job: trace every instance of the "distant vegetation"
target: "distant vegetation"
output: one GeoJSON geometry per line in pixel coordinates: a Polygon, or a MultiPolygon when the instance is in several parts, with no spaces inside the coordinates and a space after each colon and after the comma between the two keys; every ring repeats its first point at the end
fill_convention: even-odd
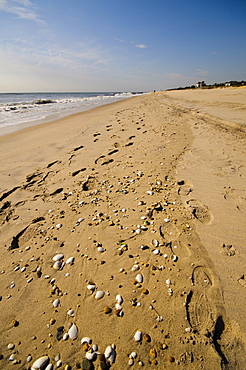
{"type": "Polygon", "coordinates": [[[35,104],[48,104],[53,103],[55,102],[50,99],[41,99],[36,101],[35,100],[35,104]]]}
{"type": "Polygon", "coordinates": [[[198,89],[196,88],[203,89],[210,89],[224,87],[228,87],[230,86],[235,87],[246,86],[246,81],[242,80],[243,81],[231,81],[220,83],[215,83],[211,85],[208,85],[203,81],[202,87],[200,82],[199,82],[195,85],[188,86],[184,87],[180,87],[166,90],[177,90],[194,89],[198,89]]]}

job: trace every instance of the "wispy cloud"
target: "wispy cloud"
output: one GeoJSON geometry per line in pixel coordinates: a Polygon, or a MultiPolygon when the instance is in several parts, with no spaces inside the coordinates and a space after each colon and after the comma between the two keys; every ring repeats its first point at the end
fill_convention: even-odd
{"type": "Polygon", "coordinates": [[[208,76],[209,72],[209,71],[204,70],[200,69],[196,69],[196,75],[203,76],[208,76]]]}
{"type": "Polygon", "coordinates": [[[11,13],[18,17],[18,18],[23,19],[34,21],[40,23],[46,23],[41,19],[40,19],[36,11],[37,9],[35,5],[29,0],[0,0],[0,12],[6,12],[11,13]]]}
{"type": "Polygon", "coordinates": [[[144,44],[135,44],[135,47],[143,49],[148,48],[148,46],[144,44]]]}

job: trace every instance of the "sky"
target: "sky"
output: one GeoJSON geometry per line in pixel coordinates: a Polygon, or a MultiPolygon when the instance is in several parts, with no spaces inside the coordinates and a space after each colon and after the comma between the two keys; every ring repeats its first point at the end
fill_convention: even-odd
{"type": "Polygon", "coordinates": [[[208,84],[237,80],[246,80],[246,0],[92,0],[0,0],[0,92],[41,92],[138,91],[164,90],[170,88],[191,85],[203,80],[208,84]]]}

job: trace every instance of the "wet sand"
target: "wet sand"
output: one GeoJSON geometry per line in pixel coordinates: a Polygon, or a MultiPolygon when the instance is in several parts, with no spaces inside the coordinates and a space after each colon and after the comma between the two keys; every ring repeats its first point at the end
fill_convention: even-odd
{"type": "Polygon", "coordinates": [[[0,368],[29,369],[38,358],[46,356],[43,360],[63,369],[106,369],[149,368],[164,369],[244,369],[246,365],[245,354],[246,333],[245,314],[246,265],[245,240],[245,118],[245,105],[246,89],[230,89],[162,92],[133,98],[0,137],[1,178],[0,182],[1,302],[0,368]],[[80,340],[89,336],[91,343],[82,345],[80,340]],[[106,361],[102,355],[108,346],[106,361]],[[86,358],[96,357],[94,361],[87,361],[86,358]]]}

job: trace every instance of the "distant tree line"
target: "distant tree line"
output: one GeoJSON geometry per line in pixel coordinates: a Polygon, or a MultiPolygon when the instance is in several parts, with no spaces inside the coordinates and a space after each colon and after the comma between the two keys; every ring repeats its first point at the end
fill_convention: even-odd
{"type": "Polygon", "coordinates": [[[201,86],[196,86],[201,83],[199,83],[195,85],[188,86],[169,89],[166,91],[171,90],[177,90],[194,89],[200,88],[205,89],[210,89],[222,87],[226,87],[230,86],[235,87],[246,86],[246,81],[242,80],[243,81],[229,81],[221,83],[216,83],[208,85],[205,83],[201,86]]]}

